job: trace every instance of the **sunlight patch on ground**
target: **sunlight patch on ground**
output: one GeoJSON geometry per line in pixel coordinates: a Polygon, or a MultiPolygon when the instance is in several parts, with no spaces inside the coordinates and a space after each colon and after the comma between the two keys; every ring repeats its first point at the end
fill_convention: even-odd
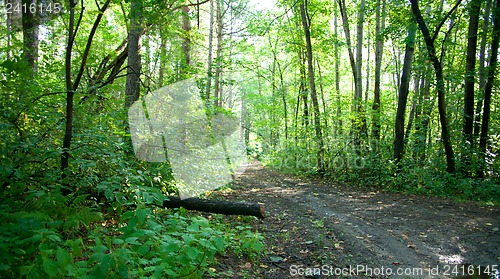
{"type": "Polygon", "coordinates": [[[463,256],[459,255],[439,255],[439,261],[448,264],[463,264],[465,259],[464,258],[463,256]]]}

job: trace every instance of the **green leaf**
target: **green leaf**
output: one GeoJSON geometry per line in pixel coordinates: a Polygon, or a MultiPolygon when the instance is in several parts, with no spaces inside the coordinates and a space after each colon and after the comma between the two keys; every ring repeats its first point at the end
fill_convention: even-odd
{"type": "Polygon", "coordinates": [[[133,245],[140,245],[142,244],[137,241],[138,239],[138,237],[129,237],[125,239],[125,242],[133,245]]]}
{"type": "Polygon", "coordinates": [[[120,245],[124,243],[125,241],[119,238],[114,238],[112,243],[115,245],[120,245]]]}
{"type": "Polygon", "coordinates": [[[50,277],[55,277],[59,272],[59,270],[56,262],[50,259],[46,258],[44,258],[42,263],[43,269],[50,277]]]}
{"type": "Polygon", "coordinates": [[[139,207],[136,211],[136,215],[138,219],[141,224],[145,222],[147,216],[149,215],[150,211],[146,209],[140,208],[139,207]]]}
{"type": "Polygon", "coordinates": [[[72,258],[70,254],[65,250],[59,247],[56,253],[56,257],[59,264],[59,266],[64,267],[71,264],[72,262],[72,258]]]}

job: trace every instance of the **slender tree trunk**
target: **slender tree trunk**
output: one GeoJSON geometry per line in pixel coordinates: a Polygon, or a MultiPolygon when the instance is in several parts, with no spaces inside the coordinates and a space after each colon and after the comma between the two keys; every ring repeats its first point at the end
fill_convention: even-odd
{"type": "MultiPolygon", "coordinates": [[[[339,62],[340,58],[339,56],[338,41],[337,39],[334,45],[334,54],[335,60],[334,64],[335,72],[335,89],[337,102],[336,106],[337,108],[336,112],[337,122],[336,121],[337,126],[335,130],[338,135],[342,134],[342,120],[341,116],[342,112],[341,104],[340,91],[340,69],[339,62]]],[[[337,9],[335,9],[334,14],[334,32],[336,36],[338,33],[338,26],[337,9]]]]}
{"type": "MultiPolygon", "coordinates": [[[[273,68],[275,64],[276,65],[279,76],[280,81],[280,85],[281,99],[283,104],[284,122],[285,135],[285,139],[288,140],[288,116],[286,95],[286,89],[284,81],[283,70],[279,61],[277,54],[277,50],[273,47],[271,42],[271,38],[269,36],[269,41],[273,55],[273,68]]],[[[288,141],[285,141],[286,146],[288,143],[288,141]]],[[[274,74],[273,76],[273,85],[274,83],[274,74]]],[[[277,41],[276,44],[277,46],[277,41]]],[[[274,72],[274,67],[273,70],[274,72]]]]}
{"type": "MultiPolygon", "coordinates": [[[[68,42],[66,47],[65,64],[65,69],[66,95],[66,113],[65,134],[63,142],[63,150],[61,160],[61,169],[63,172],[63,178],[67,177],[64,171],[69,167],[69,149],[71,145],[72,136],[73,132],[73,115],[74,95],[71,70],[72,66],[72,53],[74,41],[75,33],[74,35],[75,25],[75,8],[77,4],[76,0],[70,0],[69,15],[68,38],[68,42]]],[[[66,180],[64,184],[69,184],[66,180]]]]}
{"type": "Polygon", "coordinates": [[[159,75],[158,82],[160,87],[163,87],[165,83],[165,77],[164,79],[165,73],[165,66],[167,59],[167,40],[163,34],[161,34],[160,37],[160,56],[159,75]]]}
{"type": "Polygon", "coordinates": [[[370,88],[371,71],[370,67],[371,61],[370,53],[371,53],[370,49],[371,39],[370,32],[368,32],[367,35],[367,44],[368,48],[366,62],[366,76],[365,91],[365,95],[364,97],[365,103],[368,103],[369,88],[370,88]]]}
{"type": "Polygon", "coordinates": [[[345,33],[346,42],[348,50],[349,59],[354,79],[355,93],[355,98],[358,91],[357,87],[359,83],[358,80],[357,68],[352,47],[350,31],[345,2],[345,0],[337,0],[339,7],[343,24],[344,33],[345,33]]]}
{"type": "Polygon", "coordinates": [[[411,76],[411,70],[414,54],[414,49],[416,33],[416,27],[413,23],[409,27],[408,34],[406,42],[406,47],[404,61],[401,78],[401,83],[399,92],[398,97],[398,102],[395,125],[394,157],[396,165],[400,165],[399,164],[403,156],[404,146],[404,127],[406,110],[408,91],[409,93],[409,87],[411,76]]]}
{"type": "Polygon", "coordinates": [[[300,75],[299,96],[303,103],[304,108],[303,109],[303,115],[302,124],[306,127],[308,127],[309,123],[309,111],[308,98],[306,81],[307,79],[307,75],[305,67],[306,62],[306,58],[304,53],[301,48],[300,50],[299,48],[299,60],[300,75]]]}
{"type": "Polygon", "coordinates": [[[484,12],[483,19],[483,23],[480,47],[480,51],[479,58],[480,56],[479,67],[479,96],[476,107],[474,125],[474,138],[477,138],[479,136],[481,123],[481,111],[483,107],[484,90],[486,82],[486,76],[485,71],[486,65],[486,48],[487,38],[492,0],[486,0],[486,6],[484,12]]]}
{"type": "Polygon", "coordinates": [[[365,0],[360,0],[360,6],[358,11],[357,22],[357,32],[356,63],[356,73],[357,78],[355,82],[357,83],[355,97],[355,101],[359,102],[358,106],[361,105],[362,95],[363,91],[362,86],[362,69],[363,55],[362,57],[363,51],[363,38],[364,34],[363,31],[364,20],[365,0]]]}
{"type": "Polygon", "coordinates": [[[380,110],[381,72],[384,38],[382,35],[382,30],[385,29],[385,0],[377,0],[376,15],[376,39],[375,60],[374,95],[374,99],[372,107],[373,112],[372,125],[372,136],[374,143],[378,143],[380,136],[380,110]]]}
{"type": "Polygon", "coordinates": [[[409,117],[405,132],[404,141],[404,146],[406,146],[409,141],[409,139],[414,120],[416,118],[417,112],[417,102],[419,94],[420,89],[419,88],[420,82],[419,84],[420,79],[419,79],[418,75],[417,75],[414,80],[414,94],[413,94],[411,110],[410,109],[409,117]]]}
{"type": "Polygon", "coordinates": [[[181,78],[185,78],[189,76],[191,65],[191,33],[190,35],[191,29],[191,22],[189,16],[190,9],[188,5],[184,5],[182,9],[182,28],[184,33],[183,36],[182,44],[183,60],[181,64],[181,78]]]}
{"type": "Polygon", "coordinates": [[[453,149],[451,143],[446,113],[446,108],[445,93],[444,80],[442,68],[442,65],[436,54],[436,50],[434,44],[434,40],[431,36],[427,26],[421,14],[418,4],[418,0],[410,0],[411,2],[412,11],[414,15],[420,30],[424,38],[427,47],[428,55],[434,67],[436,78],[436,83],[438,94],[438,105],[441,127],[441,135],[446,156],[447,168],[447,172],[451,173],[455,172],[455,162],[453,149]]]}
{"type": "MultiPolygon", "coordinates": [[[[11,39],[12,33],[12,26],[13,22],[12,17],[12,13],[7,13],[6,29],[7,31],[7,59],[10,60],[11,58],[11,43],[12,37],[11,39]]],[[[12,4],[12,0],[6,0],[6,5],[11,4],[12,4]]]]}
{"type": "Polygon", "coordinates": [[[324,95],[323,84],[323,79],[320,65],[319,60],[316,59],[316,61],[318,72],[319,82],[320,92],[322,104],[324,119],[323,117],[324,121],[325,128],[328,128],[328,124],[327,115],[329,115],[328,111],[327,110],[326,103],[324,95]]]}
{"type": "MultiPolygon", "coordinates": [[[[434,104],[436,100],[431,100],[430,91],[430,81],[426,74],[424,74],[421,81],[419,103],[421,107],[416,111],[421,111],[417,118],[417,122],[416,131],[417,135],[415,139],[416,152],[419,159],[422,163],[425,159],[427,146],[426,142],[429,129],[429,125],[434,104]]],[[[431,69],[429,67],[425,67],[427,68],[426,72],[431,69]]]]}
{"type": "Polygon", "coordinates": [[[207,82],[205,90],[205,97],[207,106],[210,106],[211,91],[212,75],[212,68],[213,36],[214,15],[213,2],[215,0],[210,0],[210,14],[209,35],[208,49],[207,70],[207,82]]]}
{"type": "Polygon", "coordinates": [[[222,54],[223,32],[222,4],[222,0],[216,0],[216,19],[217,33],[216,60],[216,64],[214,88],[214,106],[221,106],[223,97],[222,92],[222,58],[223,60],[222,54]]]}
{"type": "Polygon", "coordinates": [[[491,103],[492,91],[494,81],[496,73],[496,69],[498,62],[498,51],[500,39],[500,0],[497,0],[493,9],[493,37],[491,47],[491,51],[490,62],[487,73],[487,81],[485,87],[484,104],[483,113],[479,146],[481,151],[481,159],[483,163],[482,167],[478,175],[480,177],[484,177],[484,173],[486,172],[486,162],[484,162],[486,154],[488,135],[490,116],[491,103]]]}
{"type": "Polygon", "coordinates": [[[464,116],[463,133],[467,150],[461,155],[464,162],[466,171],[471,162],[473,142],[473,128],[474,106],[474,97],[475,75],[476,62],[477,34],[479,23],[479,16],[482,0],[473,0],[469,2],[469,14],[468,41],[466,59],[466,63],[465,82],[464,86],[465,90],[464,95],[464,116]]]}
{"type": "Polygon", "coordinates": [[[321,128],[320,114],[319,105],[317,97],[315,81],[313,63],[314,63],[313,56],[311,40],[310,31],[310,22],[308,16],[307,9],[306,11],[307,0],[300,3],[300,10],[302,22],[303,27],[305,36],[306,44],[307,57],[308,67],[308,72],[310,92],[314,113],[314,123],[317,143],[318,147],[317,158],[317,165],[319,172],[324,172],[324,146],[322,133],[321,128]]]}
{"type": "MultiPolygon", "coordinates": [[[[287,102],[286,98],[287,94],[286,88],[284,84],[284,81],[283,72],[279,63],[278,61],[278,69],[280,74],[281,88],[282,94],[281,94],[283,105],[284,116],[285,134],[285,139],[288,140],[288,119],[287,102]]],[[[288,141],[286,141],[287,143],[288,145],[288,141]]]]}
{"type": "Polygon", "coordinates": [[[360,146],[360,138],[361,134],[366,134],[366,120],[363,115],[362,96],[362,80],[361,76],[362,42],[363,33],[362,22],[363,18],[365,1],[361,0],[360,7],[360,12],[358,13],[357,36],[357,46],[356,59],[355,59],[350,38],[350,31],[345,0],[337,0],[340,9],[348,51],[350,63],[353,75],[354,83],[354,87],[353,110],[357,116],[352,122],[353,127],[352,132],[354,136],[354,143],[358,150],[360,146]]]}
{"type": "MultiPolygon", "coordinates": [[[[79,24],[75,22],[75,8],[77,4],[77,0],[70,0],[69,7],[68,41],[67,42],[65,58],[65,72],[66,94],[66,103],[65,132],[63,142],[63,147],[61,159],[61,166],[63,183],[69,188],[63,189],[63,193],[69,193],[71,192],[69,179],[68,179],[66,171],[69,166],[70,150],[72,140],[73,132],[74,97],[75,93],[78,89],[84,73],[92,44],[93,39],[104,13],[108,7],[111,0],[107,0],[102,6],[95,20],[87,40],[87,42],[80,61],[80,67],[74,81],[72,79],[72,56],[75,39],[79,24]]],[[[82,14],[84,9],[82,0],[81,4],[82,6],[82,14]]]]}

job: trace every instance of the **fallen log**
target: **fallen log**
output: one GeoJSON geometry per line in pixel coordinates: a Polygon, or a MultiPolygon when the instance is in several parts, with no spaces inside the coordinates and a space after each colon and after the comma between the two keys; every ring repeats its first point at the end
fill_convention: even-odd
{"type": "Polygon", "coordinates": [[[217,213],[227,215],[245,215],[254,216],[262,219],[265,218],[265,206],[257,203],[235,202],[219,200],[211,200],[196,198],[192,198],[182,199],[177,196],[167,196],[168,199],[163,201],[163,207],[168,208],[176,208],[183,207],[189,210],[194,210],[206,212],[217,213]]]}

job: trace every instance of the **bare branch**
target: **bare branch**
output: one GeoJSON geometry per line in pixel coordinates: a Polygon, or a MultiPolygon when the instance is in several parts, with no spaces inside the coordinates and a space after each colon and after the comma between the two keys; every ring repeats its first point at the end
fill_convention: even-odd
{"type": "Polygon", "coordinates": [[[172,11],[178,10],[183,8],[186,7],[199,6],[206,3],[210,1],[211,0],[204,0],[204,1],[197,3],[193,3],[182,5],[180,5],[176,7],[172,8],[172,11]]]}

